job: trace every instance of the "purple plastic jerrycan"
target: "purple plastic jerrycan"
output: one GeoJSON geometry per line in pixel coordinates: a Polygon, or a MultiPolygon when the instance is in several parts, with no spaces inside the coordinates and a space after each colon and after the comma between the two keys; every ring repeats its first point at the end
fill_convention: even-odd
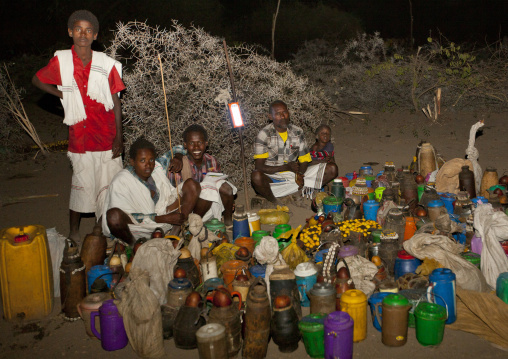
{"type": "Polygon", "coordinates": [[[127,335],[124,327],[123,320],[119,313],[117,308],[112,299],[104,302],[98,311],[91,312],[91,330],[94,335],[101,340],[102,348],[107,351],[115,351],[124,348],[128,343],[127,335]],[[98,332],[95,327],[95,318],[98,314],[100,317],[100,323],[101,333],[98,332]]]}
{"type": "Polygon", "coordinates": [[[353,320],[347,312],[336,311],[329,314],[324,321],[324,341],[325,359],[333,359],[338,358],[345,359],[349,359],[353,357],[353,320]]]}

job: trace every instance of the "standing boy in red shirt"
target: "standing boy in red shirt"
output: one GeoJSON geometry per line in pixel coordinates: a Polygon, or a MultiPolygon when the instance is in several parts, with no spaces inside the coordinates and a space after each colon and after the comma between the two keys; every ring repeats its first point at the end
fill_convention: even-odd
{"type": "Polygon", "coordinates": [[[118,94],[125,86],[121,79],[121,64],[103,53],[92,51],[91,45],[97,38],[99,27],[98,19],[88,10],[77,10],[68,19],[68,33],[75,43],[70,50],[57,51],[46,67],[38,71],[32,80],[33,84],[44,91],[60,98],[64,108],[65,117],[63,122],[69,126],[69,138],[68,155],[72,163],[73,171],[70,199],[70,239],[79,240],[79,225],[82,213],[96,212],[96,219],[100,217],[104,200],[104,192],[114,175],[122,169],[121,154],[123,150],[121,105],[118,94]]]}

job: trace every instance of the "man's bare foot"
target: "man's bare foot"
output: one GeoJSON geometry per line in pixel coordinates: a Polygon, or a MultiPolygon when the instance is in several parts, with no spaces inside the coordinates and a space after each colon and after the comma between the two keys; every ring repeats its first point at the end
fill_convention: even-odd
{"type": "Polygon", "coordinates": [[[74,241],[78,246],[81,241],[81,238],[79,232],[71,232],[68,237],[69,238],[74,241]]]}

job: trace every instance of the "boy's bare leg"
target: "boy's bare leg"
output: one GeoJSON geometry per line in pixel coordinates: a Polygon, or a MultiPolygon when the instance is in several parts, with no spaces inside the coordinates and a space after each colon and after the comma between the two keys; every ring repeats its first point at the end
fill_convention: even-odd
{"type": "Polygon", "coordinates": [[[127,224],[132,224],[132,222],[128,215],[119,208],[112,208],[107,211],[106,216],[107,223],[111,233],[116,237],[119,238],[128,244],[132,246],[134,244],[135,240],[127,224]]]}
{"type": "Polygon", "coordinates": [[[81,214],[82,213],[71,210],[69,210],[69,222],[70,226],[69,237],[71,239],[77,243],[79,243],[81,240],[79,232],[79,228],[81,219],[81,214]]]}
{"type": "Polygon", "coordinates": [[[222,203],[224,207],[224,222],[227,227],[233,224],[232,218],[234,199],[233,191],[231,186],[226,182],[221,185],[219,191],[222,203]]]}
{"type": "Polygon", "coordinates": [[[212,203],[211,201],[206,200],[199,198],[194,209],[194,212],[202,217],[206,214],[211,207],[212,203]]]}
{"type": "Polygon", "coordinates": [[[251,182],[252,186],[257,193],[272,203],[279,204],[279,202],[275,196],[274,196],[272,191],[270,187],[270,183],[272,183],[271,179],[267,175],[260,171],[254,170],[251,174],[251,182]]]}
{"type": "MultiPolygon", "coordinates": [[[[189,179],[184,182],[180,196],[180,212],[185,215],[185,219],[187,219],[189,214],[196,211],[196,207],[198,206],[198,202],[201,201],[199,197],[201,190],[201,185],[192,179],[189,179]]],[[[170,235],[178,235],[182,227],[178,225],[174,225],[170,232],[170,235]]],[[[170,211],[177,208],[179,204],[178,200],[168,207],[170,211]]]]}
{"type": "Polygon", "coordinates": [[[334,163],[328,163],[325,168],[325,171],[323,176],[323,180],[322,182],[323,186],[330,182],[338,176],[338,166],[334,163]]]}

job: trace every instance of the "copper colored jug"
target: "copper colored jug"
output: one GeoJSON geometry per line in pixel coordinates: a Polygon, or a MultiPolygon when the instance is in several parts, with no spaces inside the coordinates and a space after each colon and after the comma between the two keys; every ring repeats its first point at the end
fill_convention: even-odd
{"type": "Polygon", "coordinates": [[[73,320],[81,317],[76,307],[83,299],[86,295],[85,274],[85,267],[79,255],[78,248],[77,246],[69,247],[69,240],[75,245],[74,241],[67,239],[60,270],[61,307],[65,318],[69,320],[73,320]]]}
{"type": "Polygon", "coordinates": [[[268,344],[269,340],[270,330],[271,310],[265,281],[261,278],[257,278],[251,286],[246,299],[245,328],[242,357],[246,359],[262,359],[266,357],[268,344]]]}
{"type": "Polygon", "coordinates": [[[86,268],[87,273],[93,266],[98,265],[103,265],[106,257],[107,242],[106,237],[102,234],[102,230],[99,225],[95,225],[91,233],[86,235],[82,245],[81,252],[81,258],[86,268]]]}

